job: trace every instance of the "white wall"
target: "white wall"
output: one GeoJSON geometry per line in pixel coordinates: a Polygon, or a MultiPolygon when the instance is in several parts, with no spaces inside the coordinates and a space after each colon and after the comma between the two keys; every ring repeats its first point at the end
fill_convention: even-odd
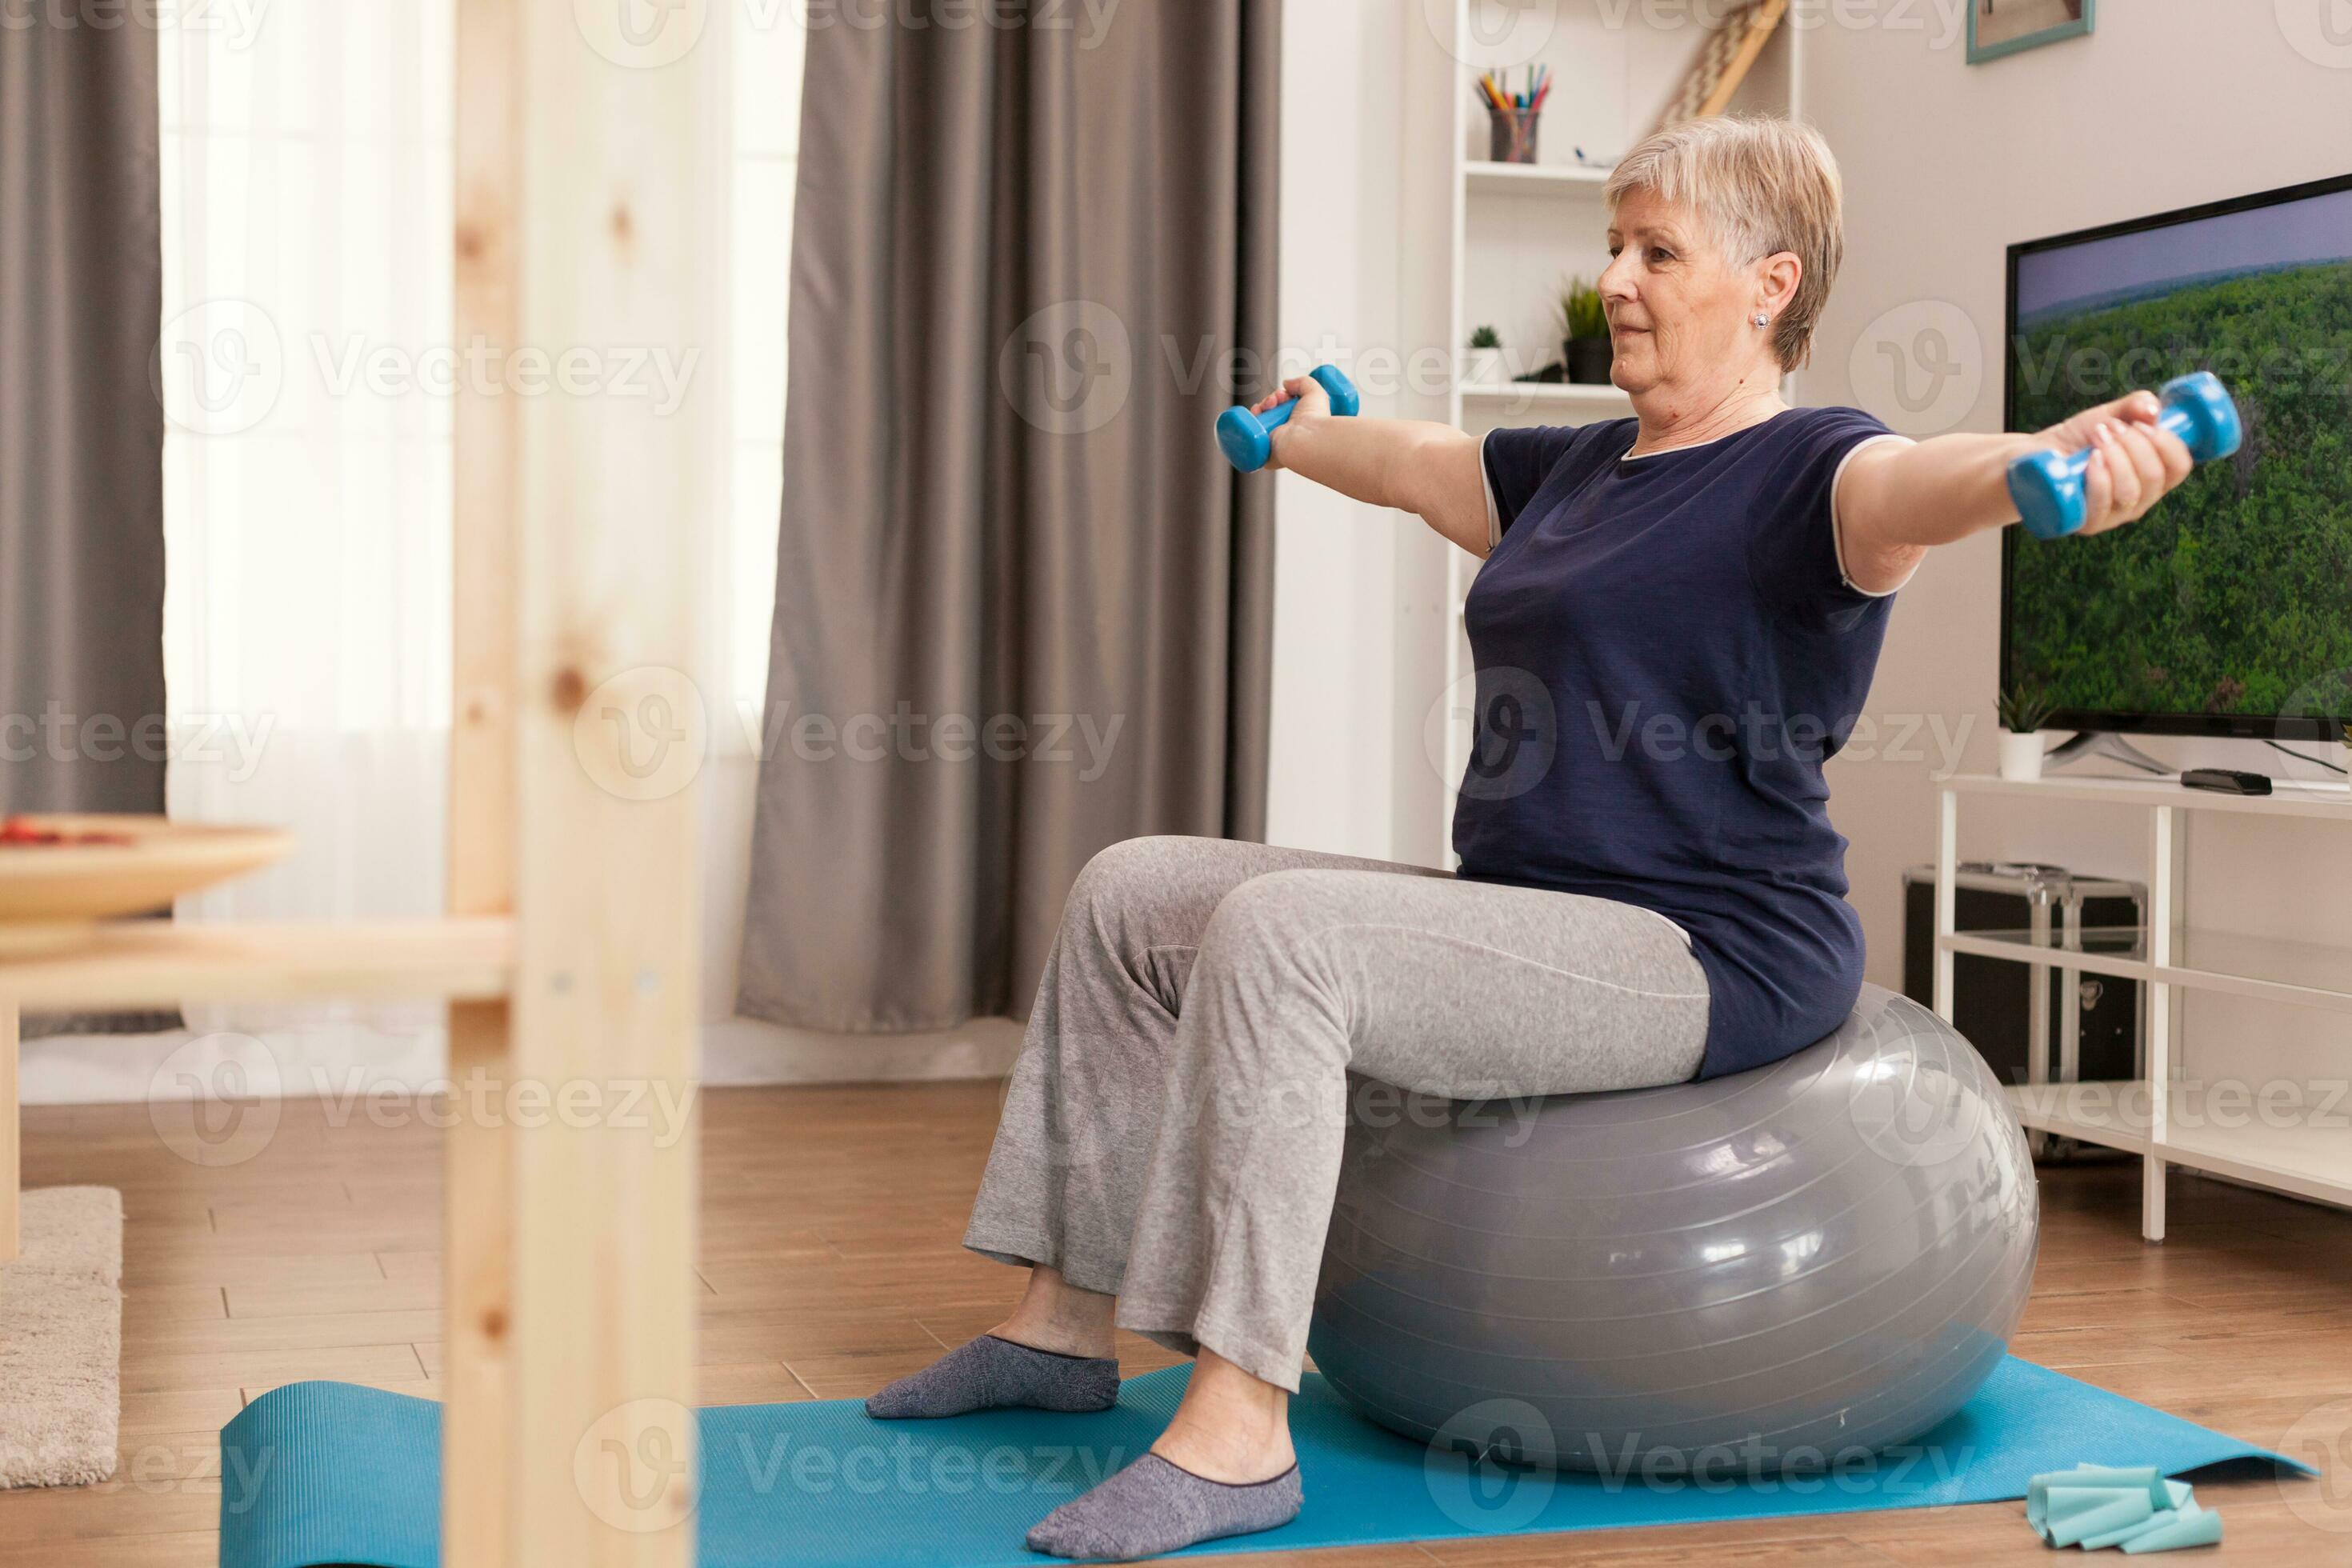
{"type": "MultiPolygon", "coordinates": [[[[1363,393],[1367,416],[1443,418],[1444,380],[1426,370],[1432,348],[1443,351],[1450,216],[1444,204],[1451,153],[1444,128],[1450,84],[1435,37],[1423,18],[1426,0],[1285,0],[1278,342],[1287,374],[1329,359],[1348,368],[1363,393]]],[[[1421,726],[1444,681],[1443,545],[1417,519],[1360,505],[1286,474],[1279,475],[1269,840],[1279,844],[1436,864],[1441,854],[1439,773],[1425,756],[1421,726]]]]}
{"type": "MultiPolygon", "coordinates": [[[[2329,0],[2221,5],[2210,0],[2108,0],[2095,36],[1973,68],[1964,61],[1965,0],[1798,6],[1804,112],[1829,135],[1846,173],[1849,256],[1801,399],[1896,411],[1887,344],[1906,358],[1914,404],[1928,390],[1918,328],[1942,327],[1960,365],[1932,413],[1952,429],[1999,429],[2004,247],[2012,241],[2352,170],[2352,39],[2333,46],[2321,27],[2329,0]]],[[[1401,355],[1444,342],[1450,241],[1444,110],[1450,68],[1423,17],[1437,0],[1286,0],[1281,340],[1294,365],[1377,348],[1401,355]]],[[[1442,670],[1441,549],[1411,520],[1374,512],[1281,477],[1271,835],[1275,841],[1435,863],[1438,785],[1417,731],[1442,670]]],[[[1878,984],[1900,984],[1902,868],[1932,858],[1935,771],[1993,767],[1999,543],[1990,537],[1938,554],[1901,598],[1869,708],[1882,740],[1916,724],[1909,756],[1843,759],[1832,768],[1833,816],[1853,841],[1849,868],[1878,984]]],[[[2257,934],[2316,939],[2352,928],[2352,837],[2331,827],[2207,816],[2196,822],[2189,878],[2201,922],[2257,934]]],[[[2141,819],[2024,812],[1981,801],[1968,810],[1964,854],[2052,859],[2091,872],[2145,877],[2141,819]]],[[[2199,997],[2189,1016],[2189,1070],[2210,1071],[2217,1044],[2255,1036],[2278,1071],[2343,1076],[2342,1031],[2328,1016],[2199,997]]],[[[2182,766],[2204,763],[2319,776],[2254,742],[2147,741],[2147,748],[2182,766]]],[[[1443,400],[1408,392],[1368,398],[1368,411],[1443,417],[1443,400]]]]}
{"type": "MultiPolygon", "coordinates": [[[[1369,415],[1444,420],[1453,363],[1453,205],[1457,77],[1471,68],[1451,56],[1453,0],[1284,0],[1280,347],[1288,374],[1336,359],[1357,378],[1369,415]]],[[[1449,547],[1416,519],[1355,504],[1290,475],[1279,475],[1269,840],[1435,866],[1444,862],[1446,775],[1440,712],[1453,615],[1444,576],[1449,547]]],[[[1491,40],[1525,26],[1568,89],[1587,70],[1592,89],[1560,91],[1548,110],[1547,157],[1562,162],[1570,144],[1622,146],[1630,125],[1644,124],[1696,47],[1697,7],[1666,8],[1663,24],[1612,0],[1490,0],[1480,33],[1491,40]]],[[[1542,360],[1549,311],[1539,305],[1521,318],[1487,311],[1487,297],[1540,299],[1558,276],[1601,264],[1599,209],[1540,203],[1520,215],[1482,209],[1490,274],[1469,293],[1529,366],[1542,360]],[[1522,253],[1535,235],[1590,218],[1591,243],[1513,268],[1490,254],[1502,224],[1522,253]]],[[[1738,100],[1786,100],[1794,52],[1776,40],[1738,100]]]]}
{"type": "MultiPolygon", "coordinates": [[[[1851,402],[1891,417],[1894,366],[1904,367],[1916,405],[1930,388],[1920,328],[1939,327],[1958,369],[1934,415],[1959,430],[2000,428],[2005,247],[2008,243],[2352,171],[2352,37],[2329,47],[2318,24],[2329,0],[2218,5],[2209,0],[2112,0],[2098,7],[2096,34],[1971,68],[1959,37],[1960,0],[1937,0],[1933,6],[1853,5],[1848,12],[1927,25],[1813,26],[1804,38],[1807,114],[1831,140],[1846,178],[1848,258],[1801,390],[1807,404],[1851,402]]],[[[1915,716],[1973,727],[1961,761],[1967,772],[1993,767],[1999,586],[1999,541],[1988,536],[1936,554],[1899,602],[1869,707],[1882,721],[1915,716]]],[[[2196,823],[2189,879],[2201,923],[2260,934],[2319,940],[2352,927],[2352,832],[2333,826],[2204,816],[2196,823]]],[[[1849,868],[1870,942],[1872,980],[1900,984],[1900,868],[1933,858],[1932,742],[1925,761],[1849,761],[1832,765],[1833,816],[1853,842],[1849,868]]],[[[1963,854],[2046,859],[2093,871],[2144,878],[2143,817],[1998,809],[1989,801],[1963,805],[1963,854]]],[[[2232,1005],[2232,1022],[2259,1035],[2283,1069],[2344,1076],[2341,1023],[2294,1009],[2232,1005]]],[[[2145,741],[2146,749],[2179,765],[2234,765],[2288,776],[2324,776],[2252,742],[2145,741]]],[[[2191,1071],[2211,1070],[2197,1061],[2200,1016],[2190,1015],[2191,1071]]]]}

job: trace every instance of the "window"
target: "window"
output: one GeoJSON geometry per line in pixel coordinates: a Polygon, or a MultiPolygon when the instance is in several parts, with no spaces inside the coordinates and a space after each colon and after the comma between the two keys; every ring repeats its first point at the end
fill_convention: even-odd
{"type": "Polygon", "coordinates": [[[792,221],[798,164],[799,110],[806,38],[795,7],[743,0],[731,48],[732,192],[728,333],[732,360],[729,396],[732,461],[729,468],[730,497],[721,554],[730,581],[718,590],[730,621],[730,688],[739,713],[755,716],[763,709],[780,517],[792,221]]]}
{"type": "MultiPolygon", "coordinates": [[[[171,808],[188,817],[271,821],[296,828],[303,848],[288,865],[206,898],[205,912],[295,916],[404,915],[437,910],[450,686],[453,398],[463,346],[452,342],[453,0],[404,0],[398,5],[268,6],[240,21],[219,7],[165,7],[159,16],[164,309],[157,369],[165,406],[166,668],[176,733],[171,808]],[[208,726],[220,738],[209,752],[190,742],[208,726]]],[[[696,367],[712,465],[710,636],[700,676],[718,742],[750,736],[765,683],[780,490],[789,249],[803,38],[797,8],[760,0],[718,4],[684,66],[703,73],[731,198],[712,250],[717,319],[696,367]]]]}

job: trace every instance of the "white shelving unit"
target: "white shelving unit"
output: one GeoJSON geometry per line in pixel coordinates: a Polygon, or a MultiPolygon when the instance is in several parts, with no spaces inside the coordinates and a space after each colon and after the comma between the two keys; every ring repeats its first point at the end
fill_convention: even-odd
{"type": "Polygon", "coordinates": [[[2032,1082],[2009,1089],[2012,1104],[2025,1127],[2138,1154],[2143,1158],[2143,1236],[2154,1242],[2164,1237],[2166,1166],[2176,1164],[2321,1201],[2352,1205],[2352,1103],[2333,1103],[2333,1091],[2292,1084],[2203,1084],[2180,1078],[2182,1001],[2199,991],[2352,1016],[2352,947],[2201,929],[2189,917],[2186,881],[2189,823],[2200,812],[2336,821],[2352,828],[2352,795],[2345,785],[2280,783],[2270,796],[2241,796],[2190,790],[2172,781],[2069,777],[2024,782],[1960,775],[1940,789],[1934,1000],[1937,1014],[1952,1018],[1953,956],[1963,953],[2053,970],[2066,989],[2089,973],[2147,984],[2146,1079],[2126,1082],[2049,1083],[2034,1062],[2032,1082]],[[2149,871],[2147,925],[2096,952],[2082,950],[2086,932],[1958,931],[1955,921],[1958,809],[1962,796],[2023,796],[2053,805],[2146,812],[2149,871]]]}
{"type": "Polygon", "coordinates": [[[1569,192],[1580,187],[1595,195],[1608,179],[1608,169],[1578,164],[1563,165],[1499,163],[1465,159],[1462,177],[1470,192],[1486,195],[1509,195],[1569,192]]]}
{"type": "MultiPolygon", "coordinates": [[[[1473,434],[1520,424],[1580,424],[1631,415],[1630,401],[1613,386],[1510,382],[1560,357],[1557,323],[1559,286],[1571,275],[1595,279],[1608,264],[1601,194],[1609,170],[1576,162],[1577,150],[1612,158],[1645,136],[1701,49],[1706,6],[1627,6],[1604,0],[1565,0],[1539,8],[1503,0],[1455,0],[1450,57],[1455,62],[1453,101],[1451,341],[1458,353],[1477,326],[1495,325],[1504,342],[1505,379],[1500,385],[1456,384],[1449,395],[1448,420],[1473,434]],[[1538,132],[1538,163],[1499,164],[1487,159],[1490,122],[1474,82],[1479,70],[1496,65],[1519,76],[1530,63],[1549,68],[1555,82],[1538,132]]],[[[1470,658],[1460,611],[1478,563],[1449,551],[1444,602],[1452,608],[1444,668],[1447,706],[1440,842],[1448,845],[1455,787],[1467,763],[1470,658]]],[[[1801,29],[1783,22],[1754,65],[1730,107],[1736,111],[1796,114],[1800,105],[1801,29]]]]}
{"type": "Polygon", "coordinates": [[[1625,395],[1612,385],[1596,385],[1505,382],[1501,384],[1463,384],[1454,389],[1465,417],[1493,417],[1526,410],[1540,411],[1544,416],[1575,420],[1624,416],[1631,409],[1625,395]]]}

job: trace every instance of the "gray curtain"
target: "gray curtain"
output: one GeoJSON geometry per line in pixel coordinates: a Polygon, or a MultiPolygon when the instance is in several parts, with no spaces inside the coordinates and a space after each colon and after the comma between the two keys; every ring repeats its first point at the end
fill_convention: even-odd
{"type": "Polygon", "coordinates": [[[1215,449],[1211,426],[1242,379],[1254,396],[1274,344],[1278,11],[1276,0],[1128,0],[1113,6],[969,7],[964,26],[883,25],[900,7],[846,7],[809,37],[792,269],[790,367],[776,605],[739,1004],[744,1014],[827,1030],[919,1030],[1027,1009],[1067,887],[1094,851],[1140,833],[1263,837],[1272,591],[1271,481],[1237,479],[1215,449]]]}
{"type": "MultiPolygon", "coordinates": [[[[149,372],[161,315],[156,33],[121,11],[109,26],[86,9],[39,6],[0,30],[0,810],[161,811],[164,804],[162,474],[163,414],[149,372]]],[[[26,1021],[26,1031],[170,1026],[176,1014],[26,1021]]]]}

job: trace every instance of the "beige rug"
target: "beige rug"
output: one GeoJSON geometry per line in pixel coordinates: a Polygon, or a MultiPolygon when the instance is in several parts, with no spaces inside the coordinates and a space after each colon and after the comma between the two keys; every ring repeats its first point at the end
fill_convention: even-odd
{"type": "Polygon", "coordinates": [[[68,1187],[28,1192],[23,1197],[21,1257],[0,1267],[0,1489],[91,1484],[111,1477],[117,1461],[121,1296],[122,1213],[120,1194],[109,1187],[68,1187]]]}

